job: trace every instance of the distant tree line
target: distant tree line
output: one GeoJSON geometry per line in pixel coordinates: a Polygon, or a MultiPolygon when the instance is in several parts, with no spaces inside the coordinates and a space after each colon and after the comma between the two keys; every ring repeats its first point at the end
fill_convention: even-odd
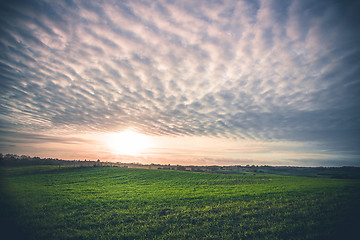
{"type": "Polygon", "coordinates": [[[33,157],[26,155],[8,154],[4,154],[0,153],[0,166],[20,166],[43,165],[51,165],[81,167],[89,167],[108,166],[114,164],[112,163],[104,163],[99,160],[95,161],[87,160],[82,161],[80,160],[66,160],[55,158],[47,158],[33,157]]]}
{"type": "Polygon", "coordinates": [[[137,163],[106,162],[86,160],[83,161],[79,160],[64,160],[56,158],[49,158],[31,157],[27,155],[5,154],[0,153],[0,166],[20,166],[43,165],[52,165],[74,167],[115,167],[138,168],[151,169],[174,170],[200,172],[210,172],[224,174],[272,174],[289,175],[313,177],[342,178],[347,178],[360,179],[360,167],[347,166],[339,167],[304,167],[282,166],[266,166],[250,165],[242,166],[238,165],[230,166],[188,166],[174,165],[166,164],[168,165],[155,164],[153,163],[149,165],[137,163]]]}
{"type": "Polygon", "coordinates": [[[65,162],[65,160],[50,158],[31,157],[27,155],[8,154],[4,154],[0,153],[0,166],[18,166],[39,165],[58,165],[64,162],[65,162]]]}

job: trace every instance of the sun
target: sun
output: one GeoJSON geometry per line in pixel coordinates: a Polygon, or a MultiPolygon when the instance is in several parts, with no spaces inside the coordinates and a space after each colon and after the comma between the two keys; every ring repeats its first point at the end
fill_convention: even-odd
{"type": "Polygon", "coordinates": [[[116,154],[127,155],[138,155],[146,151],[150,146],[150,141],[149,137],[143,134],[138,133],[131,130],[125,130],[125,131],[114,133],[109,134],[108,137],[107,144],[111,151],[116,154]]]}

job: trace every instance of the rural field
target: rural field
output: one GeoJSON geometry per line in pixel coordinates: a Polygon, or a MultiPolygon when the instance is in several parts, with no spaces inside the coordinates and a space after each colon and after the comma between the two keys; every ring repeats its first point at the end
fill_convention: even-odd
{"type": "Polygon", "coordinates": [[[99,167],[77,168],[46,166],[29,166],[25,167],[4,167],[1,171],[1,239],[188,239],[352,239],[359,225],[360,207],[360,179],[340,179],[288,176],[264,173],[228,174],[192,172],[163,170],[133,169],[114,167],[99,167]]]}

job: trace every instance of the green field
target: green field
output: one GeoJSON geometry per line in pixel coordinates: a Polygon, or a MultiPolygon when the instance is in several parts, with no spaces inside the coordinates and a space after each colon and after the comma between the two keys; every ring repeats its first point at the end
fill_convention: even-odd
{"type": "Polygon", "coordinates": [[[102,167],[82,168],[58,168],[50,166],[31,166],[29,167],[7,167],[2,169],[1,192],[1,240],[6,235],[13,239],[19,238],[26,239],[349,239],[359,225],[360,180],[352,179],[338,179],[285,176],[264,173],[239,175],[158,170],[134,169],[102,167]]]}

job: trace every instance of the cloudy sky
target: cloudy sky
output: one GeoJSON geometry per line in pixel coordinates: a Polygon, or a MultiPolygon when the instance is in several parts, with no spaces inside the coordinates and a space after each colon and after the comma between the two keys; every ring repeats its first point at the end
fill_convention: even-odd
{"type": "Polygon", "coordinates": [[[136,161],[144,163],[198,164],[209,165],[256,164],[308,166],[325,166],[360,165],[360,60],[359,1],[305,0],[268,0],[150,1],[143,0],[123,1],[39,0],[29,1],[13,0],[0,2],[0,152],[69,159],[82,159],[118,161],[136,161]],[[149,146],[139,154],[126,156],[109,147],[109,135],[130,130],[146,136],[149,146]]]}

